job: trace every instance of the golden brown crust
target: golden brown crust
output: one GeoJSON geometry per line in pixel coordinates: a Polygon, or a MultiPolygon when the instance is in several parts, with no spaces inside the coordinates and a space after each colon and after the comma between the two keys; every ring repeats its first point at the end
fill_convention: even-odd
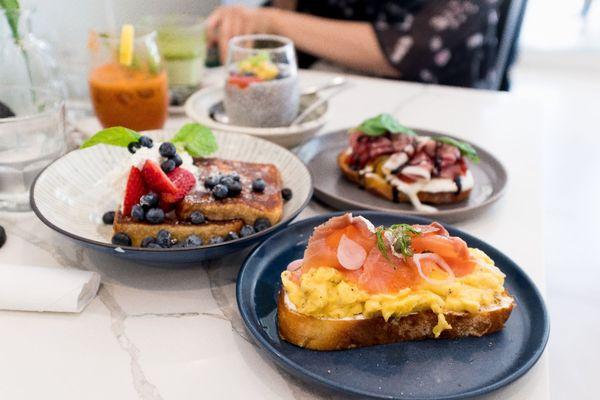
{"type": "MultiPolygon", "coordinates": [[[[351,169],[347,161],[348,155],[345,150],[339,154],[337,159],[339,167],[346,179],[362,187],[371,193],[394,202],[394,196],[393,187],[382,177],[376,174],[373,174],[365,177],[361,177],[358,172],[351,169]]],[[[440,192],[434,193],[420,191],[417,195],[420,201],[424,203],[435,204],[451,204],[459,202],[469,197],[471,189],[460,192],[457,194],[453,192],[440,192]]],[[[396,202],[410,202],[409,198],[404,193],[398,192],[396,202]]]]}
{"type": "MultiPolygon", "coordinates": [[[[405,341],[410,341],[434,338],[432,331],[437,322],[437,316],[431,311],[421,312],[402,317],[392,317],[387,322],[381,317],[358,319],[320,319],[300,314],[287,306],[283,289],[278,298],[278,328],[279,334],[282,339],[298,346],[315,350],[339,350],[405,341]]],[[[453,327],[442,332],[439,338],[457,338],[469,336],[482,336],[501,330],[509,317],[515,304],[514,299],[506,292],[507,300],[506,304],[492,310],[480,312],[476,314],[466,313],[453,313],[445,314],[446,320],[453,327]]]]}

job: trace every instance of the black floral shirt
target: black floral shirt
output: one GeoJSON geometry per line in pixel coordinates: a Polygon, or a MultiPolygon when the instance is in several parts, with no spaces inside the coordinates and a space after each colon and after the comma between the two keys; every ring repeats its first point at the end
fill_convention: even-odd
{"type": "MultiPolygon", "coordinates": [[[[323,0],[298,0],[297,11],[327,18],[360,21],[365,21],[371,23],[376,34],[381,48],[389,62],[398,70],[400,79],[412,81],[471,87],[485,87],[495,73],[494,68],[498,39],[497,34],[498,10],[502,0],[323,0]]],[[[316,59],[308,54],[299,54],[299,63],[301,67],[309,67],[316,59]]]]}

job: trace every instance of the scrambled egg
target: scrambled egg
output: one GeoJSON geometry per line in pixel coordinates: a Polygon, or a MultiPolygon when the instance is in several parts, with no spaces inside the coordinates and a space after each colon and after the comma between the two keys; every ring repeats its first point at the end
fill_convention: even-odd
{"type": "Polygon", "coordinates": [[[452,328],[443,315],[450,312],[461,312],[476,313],[489,306],[498,303],[500,296],[504,291],[504,275],[487,255],[478,249],[469,249],[472,255],[482,261],[482,265],[478,265],[473,272],[446,284],[431,284],[424,282],[417,287],[404,289],[394,294],[371,294],[358,288],[355,284],[343,280],[343,276],[336,268],[326,267],[313,268],[302,275],[299,285],[291,280],[291,273],[287,271],[282,272],[282,281],[289,299],[300,313],[318,318],[330,318],[334,319],[383,316],[386,321],[393,316],[403,316],[413,313],[430,310],[437,314],[438,322],[432,331],[437,338],[443,330],[452,328]]]}

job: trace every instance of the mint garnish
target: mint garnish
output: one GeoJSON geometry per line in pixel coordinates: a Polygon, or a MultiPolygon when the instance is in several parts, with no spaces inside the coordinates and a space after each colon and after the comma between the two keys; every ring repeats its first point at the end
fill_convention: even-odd
{"type": "Polygon", "coordinates": [[[391,115],[387,113],[383,113],[366,120],[359,125],[357,129],[365,134],[369,136],[379,136],[389,132],[393,134],[402,133],[413,136],[415,136],[416,132],[409,128],[401,124],[391,115]]]}
{"type": "Polygon", "coordinates": [[[194,157],[205,157],[215,152],[218,148],[215,137],[210,129],[197,123],[187,123],[176,134],[171,141],[171,142],[177,145],[182,145],[189,154],[194,157]]]}
{"type": "Polygon", "coordinates": [[[125,147],[129,146],[129,143],[138,141],[141,135],[135,131],[127,128],[118,126],[119,127],[112,127],[101,130],[87,140],[81,145],[81,149],[93,146],[99,144],[104,144],[125,147]]]}

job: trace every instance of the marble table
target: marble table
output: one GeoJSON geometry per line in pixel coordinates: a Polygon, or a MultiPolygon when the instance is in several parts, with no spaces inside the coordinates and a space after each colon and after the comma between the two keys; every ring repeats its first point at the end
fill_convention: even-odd
{"type": "MultiPolygon", "coordinates": [[[[60,398],[65,399],[157,399],[242,398],[283,399],[342,398],[334,394],[306,386],[271,363],[248,336],[237,310],[235,299],[235,278],[245,254],[238,254],[185,269],[159,269],[129,262],[84,248],[46,227],[31,213],[0,213],[0,223],[7,229],[8,241],[0,251],[0,269],[4,263],[41,265],[50,268],[75,268],[96,271],[102,275],[102,286],[96,299],[80,314],[0,312],[0,399],[60,398]]],[[[509,185],[505,197],[489,210],[475,219],[457,223],[458,227],[484,239],[510,256],[522,266],[543,291],[545,286],[542,234],[542,197],[541,156],[535,144],[539,139],[540,108],[537,102],[509,94],[397,82],[351,76],[351,88],[331,101],[329,121],[321,133],[354,125],[365,118],[384,111],[394,114],[405,124],[426,129],[443,131],[472,141],[491,151],[506,164],[509,174],[509,185]]],[[[548,366],[546,354],[528,374],[508,387],[485,397],[489,399],[549,399],[548,366]]],[[[330,75],[314,72],[302,72],[304,85],[325,81],[330,75]]],[[[298,219],[329,211],[313,201],[298,219]]],[[[169,126],[185,122],[180,119],[170,121],[169,126]]]]}

